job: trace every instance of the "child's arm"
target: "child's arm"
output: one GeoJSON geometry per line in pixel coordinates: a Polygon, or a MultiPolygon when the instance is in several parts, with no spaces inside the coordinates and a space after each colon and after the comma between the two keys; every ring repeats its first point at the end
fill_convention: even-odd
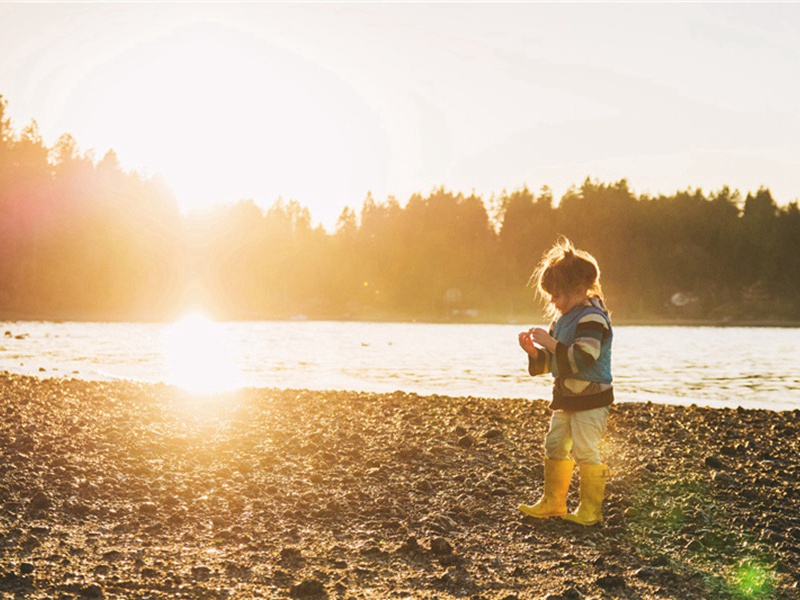
{"type": "Polygon", "coordinates": [[[568,346],[556,340],[542,330],[534,331],[534,341],[542,345],[553,353],[558,367],[559,375],[567,377],[578,373],[592,366],[599,358],[602,341],[610,334],[608,323],[600,314],[590,313],[581,318],[577,324],[574,342],[568,346]]]}
{"type": "Polygon", "coordinates": [[[552,354],[543,348],[536,348],[533,344],[533,339],[531,336],[532,331],[519,333],[519,342],[521,347],[525,350],[528,355],[528,370],[530,375],[535,376],[550,372],[552,354]]]}

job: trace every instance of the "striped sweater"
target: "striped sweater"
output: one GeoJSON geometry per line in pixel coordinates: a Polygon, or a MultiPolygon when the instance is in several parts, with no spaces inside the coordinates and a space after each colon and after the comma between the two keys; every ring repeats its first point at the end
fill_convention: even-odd
{"type": "Polygon", "coordinates": [[[611,345],[613,333],[608,312],[600,298],[592,297],[587,304],[579,305],[560,317],[551,325],[550,333],[558,342],[555,353],[539,347],[537,357],[529,357],[528,371],[532,376],[550,372],[554,375],[553,400],[550,406],[551,410],[586,410],[611,404],[614,398],[613,393],[611,367],[611,345]]]}

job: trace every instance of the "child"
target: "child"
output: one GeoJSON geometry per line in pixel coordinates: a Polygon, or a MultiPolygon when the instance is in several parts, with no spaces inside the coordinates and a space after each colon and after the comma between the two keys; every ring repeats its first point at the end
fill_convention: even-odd
{"type": "Polygon", "coordinates": [[[527,515],[539,518],[557,516],[584,525],[593,525],[602,519],[601,507],[608,471],[598,452],[598,445],[606,430],[607,419],[613,399],[611,367],[611,344],[613,336],[609,313],[604,304],[599,278],[600,271],[596,260],[586,252],[576,249],[568,239],[562,237],[543,257],[533,274],[530,283],[546,303],[548,316],[555,319],[548,332],[538,327],[519,334],[519,343],[528,355],[530,375],[552,372],[554,378],[553,399],[549,407],[553,412],[545,443],[544,488],[542,498],[534,506],[520,505],[518,509],[527,515]],[[575,461],[580,467],[580,503],[575,513],[567,514],[566,498],[575,461]]]}

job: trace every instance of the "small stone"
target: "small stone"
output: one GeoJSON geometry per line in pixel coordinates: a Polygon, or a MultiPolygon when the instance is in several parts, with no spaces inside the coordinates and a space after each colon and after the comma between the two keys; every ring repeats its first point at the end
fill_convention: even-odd
{"type": "Polygon", "coordinates": [[[204,581],[210,578],[211,572],[211,568],[204,566],[194,566],[191,571],[193,576],[195,580],[200,581],[204,581]]]}
{"type": "Polygon", "coordinates": [[[712,475],[712,480],[716,483],[727,486],[734,485],[735,481],[733,477],[727,473],[721,471],[717,471],[712,475]]]}
{"type": "Polygon", "coordinates": [[[35,494],[31,500],[30,505],[31,508],[37,510],[46,510],[52,507],[52,503],[50,498],[44,491],[40,491],[35,494]]]}
{"type": "Polygon", "coordinates": [[[154,514],[159,510],[156,504],[152,502],[144,502],[139,505],[139,509],[140,513],[150,515],[154,514]]]}
{"type": "Polygon", "coordinates": [[[80,594],[82,597],[91,598],[101,598],[104,596],[102,588],[97,584],[92,584],[81,589],[80,594]]]}
{"type": "Polygon", "coordinates": [[[403,552],[414,553],[418,552],[422,549],[417,540],[415,536],[411,536],[396,550],[399,552],[403,552]]]}
{"type": "Polygon", "coordinates": [[[447,555],[452,554],[453,550],[451,544],[441,537],[436,537],[431,542],[431,552],[436,555],[447,555]]]}
{"type": "Polygon", "coordinates": [[[416,488],[423,493],[430,494],[434,493],[435,489],[431,482],[426,479],[423,479],[417,483],[416,488]]]}
{"type": "Polygon", "coordinates": [[[280,552],[280,556],[282,561],[289,562],[294,562],[302,560],[302,554],[300,550],[296,548],[290,547],[284,547],[280,552]]]}
{"type": "Polygon", "coordinates": [[[20,565],[20,573],[23,575],[27,575],[33,573],[35,569],[34,565],[31,563],[25,562],[21,564],[20,565]]]}
{"type": "Polygon", "coordinates": [[[321,596],[325,595],[325,589],[323,584],[319,581],[315,579],[308,579],[301,582],[301,583],[291,587],[290,592],[290,596],[297,598],[321,596]]]}
{"type": "Polygon", "coordinates": [[[705,458],[705,465],[712,469],[719,470],[725,469],[725,463],[717,456],[709,456],[705,458]]]}
{"type": "Polygon", "coordinates": [[[596,580],[596,584],[600,587],[607,590],[616,588],[625,587],[626,585],[625,581],[623,577],[619,575],[605,575],[600,577],[596,580]]]}
{"type": "Polygon", "coordinates": [[[635,571],[635,576],[640,579],[645,580],[652,579],[656,576],[657,572],[653,567],[649,567],[645,566],[646,567],[642,567],[635,571]]]}
{"type": "Polygon", "coordinates": [[[484,438],[488,440],[498,440],[504,437],[502,430],[494,428],[489,430],[484,434],[484,438]]]}
{"type": "Polygon", "coordinates": [[[462,448],[471,448],[474,444],[474,440],[471,436],[465,435],[458,440],[457,445],[462,448]]]}
{"type": "Polygon", "coordinates": [[[110,551],[106,552],[102,555],[103,560],[107,562],[114,562],[120,560],[125,556],[121,552],[114,550],[110,551]]]}

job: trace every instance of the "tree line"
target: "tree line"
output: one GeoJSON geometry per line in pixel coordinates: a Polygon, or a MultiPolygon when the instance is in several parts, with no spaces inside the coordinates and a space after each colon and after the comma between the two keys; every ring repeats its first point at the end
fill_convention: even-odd
{"type": "Polygon", "coordinates": [[[797,201],[779,207],[767,187],[743,195],[726,187],[710,194],[692,188],[669,195],[635,195],[625,180],[609,183],[588,180],[569,189],[557,203],[547,186],[535,192],[526,187],[485,199],[440,188],[410,197],[404,204],[392,197],[379,201],[368,195],[358,210],[345,207],[333,232],[314,225],[309,210],[296,202],[279,200],[265,211],[250,199],[222,207],[205,216],[181,215],[175,198],[161,179],[124,171],[112,150],[99,159],[79,150],[76,140],[66,133],[51,147],[45,145],[34,121],[19,132],[12,128],[5,101],[0,95],[0,317],[55,319],[169,319],[190,303],[201,303],[219,318],[264,319],[304,315],[313,318],[527,321],[542,319],[540,309],[526,283],[541,254],[562,234],[597,257],[608,302],[616,317],[629,320],[696,319],[737,322],[800,319],[800,212],[797,201]]]}

